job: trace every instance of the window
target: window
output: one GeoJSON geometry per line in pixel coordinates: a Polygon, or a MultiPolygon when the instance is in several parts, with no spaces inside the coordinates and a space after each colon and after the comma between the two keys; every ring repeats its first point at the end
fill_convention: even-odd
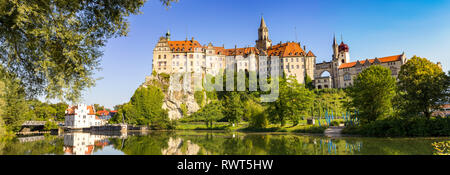
{"type": "Polygon", "coordinates": [[[350,74],[345,74],[344,77],[344,81],[350,81],[351,79],[351,78],[350,74]]]}

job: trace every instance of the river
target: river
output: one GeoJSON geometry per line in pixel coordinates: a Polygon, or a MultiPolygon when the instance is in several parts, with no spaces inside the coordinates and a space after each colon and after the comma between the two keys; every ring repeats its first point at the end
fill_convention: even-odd
{"type": "Polygon", "coordinates": [[[341,137],[331,138],[320,135],[305,135],[285,133],[253,133],[231,132],[191,131],[178,131],[172,132],[154,131],[156,132],[137,133],[131,132],[123,134],[119,133],[114,134],[98,133],[68,133],[61,135],[46,135],[14,138],[16,139],[0,142],[0,155],[432,155],[449,154],[450,138],[375,138],[353,137],[341,137]]]}

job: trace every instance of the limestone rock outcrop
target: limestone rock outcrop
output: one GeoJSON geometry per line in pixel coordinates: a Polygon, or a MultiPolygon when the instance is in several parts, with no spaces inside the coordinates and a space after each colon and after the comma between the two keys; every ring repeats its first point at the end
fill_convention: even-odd
{"type": "Polygon", "coordinates": [[[166,76],[162,75],[153,75],[151,76],[147,76],[145,83],[141,86],[145,87],[147,86],[154,85],[160,87],[163,91],[165,97],[162,108],[167,110],[169,119],[174,120],[180,119],[184,117],[188,116],[198,111],[200,108],[195,99],[193,91],[187,91],[183,90],[179,91],[171,90],[170,85],[170,78],[166,76]]]}

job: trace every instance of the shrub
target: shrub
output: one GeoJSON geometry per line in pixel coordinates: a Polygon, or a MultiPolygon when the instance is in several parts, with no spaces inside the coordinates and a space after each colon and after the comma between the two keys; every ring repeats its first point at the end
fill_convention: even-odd
{"type": "Polygon", "coordinates": [[[340,124],[340,122],[336,120],[333,121],[329,124],[332,126],[339,126],[340,124]]]}
{"type": "Polygon", "coordinates": [[[406,136],[413,137],[419,137],[442,136],[450,136],[450,118],[434,118],[430,119],[422,118],[412,118],[404,119],[392,118],[387,119],[378,120],[368,124],[361,126],[349,126],[344,129],[342,133],[349,134],[355,134],[367,136],[390,137],[402,137],[406,136]]]}

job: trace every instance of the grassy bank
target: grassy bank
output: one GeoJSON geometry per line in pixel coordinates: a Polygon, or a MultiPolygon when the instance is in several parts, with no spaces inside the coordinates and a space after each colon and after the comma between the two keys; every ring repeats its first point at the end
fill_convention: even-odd
{"type": "MultiPolygon", "coordinates": [[[[298,125],[294,126],[290,123],[288,123],[282,127],[278,124],[271,124],[266,128],[253,128],[248,126],[250,125],[246,122],[242,122],[238,125],[233,127],[227,122],[220,122],[214,123],[213,127],[206,127],[205,123],[199,122],[181,122],[176,125],[176,130],[218,130],[229,131],[252,132],[281,132],[304,133],[323,133],[328,127],[318,125],[317,120],[315,125],[307,125],[305,120],[301,120],[298,125]]],[[[321,123],[325,123],[325,120],[321,120],[321,123]]],[[[342,124],[342,120],[335,120],[338,121],[342,124]]]]}
{"type": "Polygon", "coordinates": [[[361,126],[347,127],[343,130],[343,134],[358,135],[364,136],[387,137],[437,137],[450,136],[450,118],[433,118],[429,119],[423,118],[414,118],[412,119],[390,119],[378,120],[366,125],[361,126]]]}

